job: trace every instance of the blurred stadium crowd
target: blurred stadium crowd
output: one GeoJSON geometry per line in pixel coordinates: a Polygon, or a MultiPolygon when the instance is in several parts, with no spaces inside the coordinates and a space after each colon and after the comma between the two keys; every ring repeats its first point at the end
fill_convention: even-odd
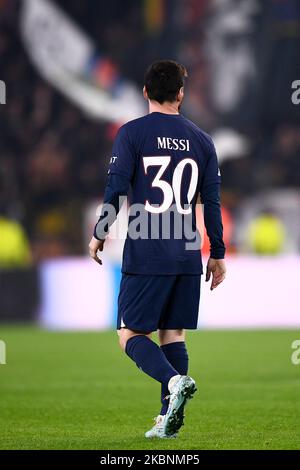
{"type": "MultiPolygon", "coordinates": [[[[183,113],[214,136],[219,151],[223,181],[223,204],[233,228],[230,243],[232,252],[243,250],[244,246],[237,235],[243,207],[263,193],[291,190],[287,208],[294,203],[300,217],[300,107],[291,102],[291,83],[300,77],[300,4],[295,0],[261,2],[257,0],[185,0],[117,0],[103,1],[56,0],[56,2],[82,30],[86,32],[108,59],[94,74],[95,85],[101,87],[119,74],[132,82],[141,90],[144,70],[151,61],[164,57],[177,59],[186,65],[189,73],[183,113]]],[[[0,77],[7,85],[7,103],[0,106],[0,264],[4,267],[26,264],[58,256],[82,254],[86,252],[83,224],[84,214],[91,201],[100,199],[104,189],[107,162],[114,136],[121,122],[91,117],[41,76],[29,57],[20,34],[20,12],[22,0],[0,0],[0,77]],[[10,242],[15,256],[8,257],[10,242]]],[[[269,233],[276,230],[275,253],[284,248],[284,221],[273,204],[264,203],[252,212],[250,232],[256,229],[253,225],[257,216],[259,227],[268,225],[269,233]]],[[[294,247],[300,251],[300,236],[298,232],[294,247]]],[[[251,247],[260,254],[264,249],[251,247]]]]}

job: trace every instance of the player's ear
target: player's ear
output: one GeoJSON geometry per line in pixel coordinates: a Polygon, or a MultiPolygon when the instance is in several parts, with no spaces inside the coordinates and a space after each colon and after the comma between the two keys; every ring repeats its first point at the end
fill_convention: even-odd
{"type": "Polygon", "coordinates": [[[182,86],[179,91],[177,96],[177,100],[181,103],[183,101],[184,95],[184,89],[182,86]]]}
{"type": "Polygon", "coordinates": [[[149,99],[148,96],[145,85],[143,88],[143,95],[146,101],[147,100],[149,99]]]}

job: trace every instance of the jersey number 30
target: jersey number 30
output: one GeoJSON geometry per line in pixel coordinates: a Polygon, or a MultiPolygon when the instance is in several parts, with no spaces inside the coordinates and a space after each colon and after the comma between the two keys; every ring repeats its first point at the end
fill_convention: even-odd
{"type": "Polygon", "coordinates": [[[167,211],[173,203],[174,196],[177,210],[180,214],[191,214],[191,209],[190,204],[196,192],[198,180],[198,167],[195,161],[190,158],[185,158],[178,163],[174,170],[172,181],[172,186],[166,181],[161,178],[169,165],[171,160],[171,156],[156,156],[154,157],[143,157],[143,162],[146,175],[147,171],[150,166],[156,166],[160,167],[152,182],[152,186],[161,189],[164,196],[162,204],[158,206],[151,205],[147,199],[145,205],[145,209],[149,212],[158,214],[167,211]],[[187,202],[189,206],[187,209],[183,208],[181,204],[181,189],[183,172],[187,164],[191,166],[191,178],[187,195],[187,202]]]}

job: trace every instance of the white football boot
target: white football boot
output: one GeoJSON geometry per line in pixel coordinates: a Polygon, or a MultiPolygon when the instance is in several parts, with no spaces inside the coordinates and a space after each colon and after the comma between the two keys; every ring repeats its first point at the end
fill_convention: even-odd
{"type": "Polygon", "coordinates": [[[167,436],[171,436],[177,433],[183,424],[184,418],[184,408],[188,400],[192,398],[197,389],[195,381],[191,377],[187,376],[180,376],[178,375],[171,378],[169,385],[170,396],[168,409],[163,422],[163,433],[167,436]]]}
{"type": "Polygon", "coordinates": [[[174,438],[178,435],[176,434],[172,434],[166,435],[164,432],[164,424],[165,416],[163,415],[158,415],[155,419],[154,417],[155,424],[150,430],[145,433],[145,437],[148,438],[174,438]]]}

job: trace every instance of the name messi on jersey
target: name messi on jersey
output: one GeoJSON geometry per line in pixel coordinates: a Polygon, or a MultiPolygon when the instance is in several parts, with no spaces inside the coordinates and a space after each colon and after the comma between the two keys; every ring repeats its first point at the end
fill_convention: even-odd
{"type": "Polygon", "coordinates": [[[188,139],[181,139],[166,137],[157,137],[158,149],[165,149],[174,150],[189,151],[190,149],[190,144],[188,139]]]}

